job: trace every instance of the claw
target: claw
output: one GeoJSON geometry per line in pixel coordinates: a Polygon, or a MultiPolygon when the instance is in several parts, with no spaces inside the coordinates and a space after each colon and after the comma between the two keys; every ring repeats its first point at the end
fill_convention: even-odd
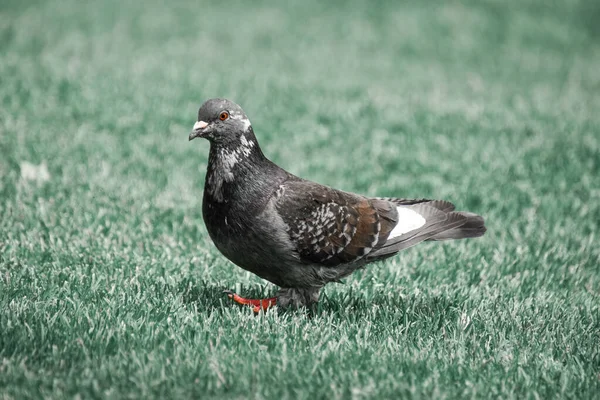
{"type": "Polygon", "coordinates": [[[262,310],[266,311],[268,309],[276,305],[277,299],[276,297],[269,298],[265,299],[247,299],[240,296],[229,290],[224,290],[223,293],[227,294],[228,298],[231,299],[237,303],[243,305],[251,306],[254,313],[258,313],[262,310]]]}

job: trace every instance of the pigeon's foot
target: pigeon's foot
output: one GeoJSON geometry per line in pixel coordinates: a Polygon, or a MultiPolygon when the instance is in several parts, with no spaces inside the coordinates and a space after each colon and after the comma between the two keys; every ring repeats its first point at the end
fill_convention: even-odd
{"type": "Polygon", "coordinates": [[[268,298],[264,299],[247,299],[240,296],[228,290],[225,290],[224,293],[226,293],[229,299],[231,299],[237,303],[242,305],[246,305],[252,307],[254,312],[258,314],[261,310],[265,311],[272,307],[276,305],[277,301],[277,297],[268,298]]]}

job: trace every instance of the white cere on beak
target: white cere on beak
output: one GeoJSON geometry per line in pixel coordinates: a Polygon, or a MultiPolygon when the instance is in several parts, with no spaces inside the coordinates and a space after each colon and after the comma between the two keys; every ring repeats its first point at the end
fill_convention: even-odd
{"type": "Polygon", "coordinates": [[[196,130],[205,128],[207,125],[208,127],[208,123],[203,121],[198,121],[194,124],[193,129],[194,130],[196,130]]]}

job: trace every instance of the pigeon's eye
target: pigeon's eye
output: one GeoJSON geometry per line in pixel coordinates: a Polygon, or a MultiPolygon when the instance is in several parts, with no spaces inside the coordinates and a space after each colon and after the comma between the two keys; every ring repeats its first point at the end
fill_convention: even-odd
{"type": "Polygon", "coordinates": [[[228,112],[223,111],[219,116],[219,119],[222,121],[226,120],[229,116],[228,112]]]}

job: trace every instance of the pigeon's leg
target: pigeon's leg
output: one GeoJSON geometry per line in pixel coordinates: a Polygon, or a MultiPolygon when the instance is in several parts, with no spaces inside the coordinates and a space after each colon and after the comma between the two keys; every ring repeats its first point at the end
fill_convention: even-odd
{"type": "Polygon", "coordinates": [[[277,293],[278,305],[280,309],[293,308],[310,307],[317,303],[319,298],[320,287],[311,287],[309,288],[280,288],[279,292],[277,293]]]}
{"type": "Polygon", "coordinates": [[[276,297],[269,298],[263,299],[247,299],[240,296],[228,290],[224,291],[229,298],[233,300],[237,303],[243,305],[251,306],[256,314],[261,310],[265,311],[270,308],[276,305],[277,299],[276,297]]]}

